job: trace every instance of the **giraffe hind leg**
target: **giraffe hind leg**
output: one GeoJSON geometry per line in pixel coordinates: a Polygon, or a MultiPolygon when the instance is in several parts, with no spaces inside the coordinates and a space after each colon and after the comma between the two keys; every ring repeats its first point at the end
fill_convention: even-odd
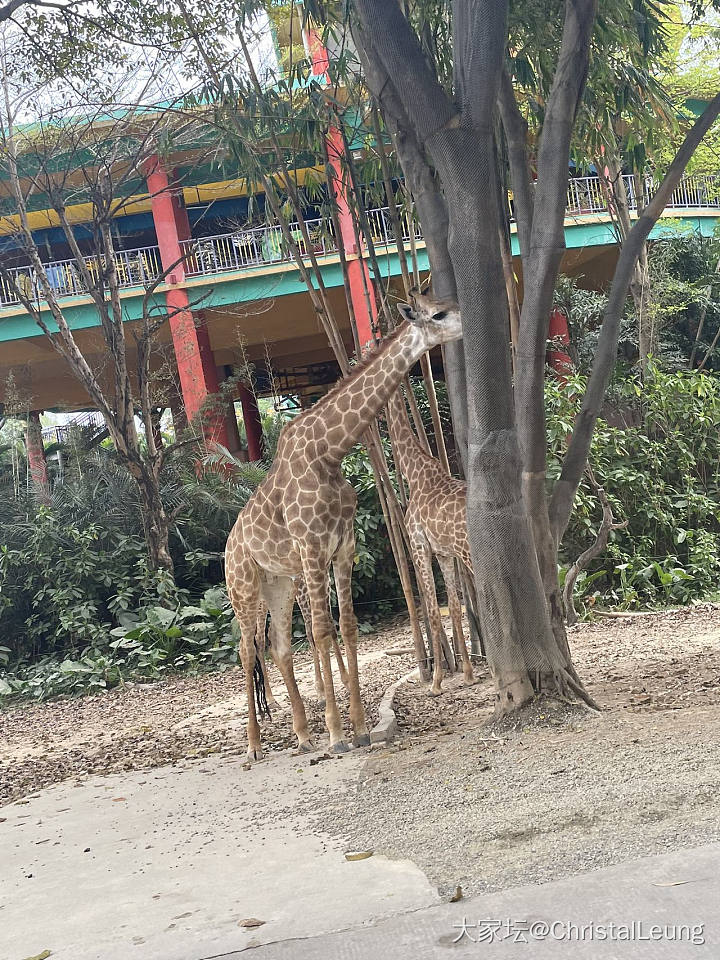
{"type": "Polygon", "coordinates": [[[445,582],[448,599],[448,605],[452,621],[454,641],[457,645],[457,651],[462,662],[462,669],[465,685],[472,685],[475,680],[462,625],[462,611],[458,593],[454,558],[450,557],[437,555],[438,562],[445,582]]]}
{"type": "Polygon", "coordinates": [[[259,725],[257,716],[254,681],[256,660],[256,638],[261,605],[260,588],[257,566],[249,556],[242,556],[240,550],[236,548],[226,562],[226,575],[229,597],[240,628],[241,637],[239,651],[244,673],[248,712],[247,729],[248,748],[247,753],[248,760],[252,762],[263,758],[259,725]]]}

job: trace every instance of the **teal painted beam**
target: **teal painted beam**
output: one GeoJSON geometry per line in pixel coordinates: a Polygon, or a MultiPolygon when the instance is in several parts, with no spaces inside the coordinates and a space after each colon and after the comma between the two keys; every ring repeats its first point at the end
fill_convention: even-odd
{"type": "MultiPolygon", "coordinates": [[[[217,308],[243,303],[304,293],[306,289],[298,270],[282,268],[272,271],[251,268],[239,276],[218,274],[213,278],[189,286],[190,299],[204,309],[217,308]]],[[[580,222],[566,224],[566,247],[572,249],[593,246],[614,246],[616,242],[611,224],[606,221],[580,222]]],[[[28,314],[12,312],[8,308],[0,313],[0,342],[42,336],[40,330],[28,314]]],[[[66,303],[63,311],[72,330],[79,330],[99,326],[99,317],[93,304],[88,302],[66,303]]],[[[697,230],[704,236],[712,236],[720,221],[716,215],[707,215],[678,218],[679,222],[689,229],[697,230]]],[[[127,291],[122,298],[126,321],[131,322],[141,319],[143,292],[139,288],[137,292],[127,291]]],[[[378,250],[378,268],[383,279],[401,274],[398,252],[386,253],[378,250]]],[[[343,280],[339,262],[328,262],[321,266],[324,285],[329,288],[342,286],[343,280]]],[[[657,239],[674,228],[665,218],[651,232],[650,239],[657,239]]],[[[422,243],[417,251],[419,269],[424,272],[429,269],[427,253],[422,243]]],[[[152,301],[154,311],[165,310],[163,293],[157,293],[152,301]]],[[[48,310],[43,310],[43,318],[51,330],[57,330],[48,310]]],[[[513,256],[519,256],[517,237],[514,233],[511,238],[513,256]]]]}

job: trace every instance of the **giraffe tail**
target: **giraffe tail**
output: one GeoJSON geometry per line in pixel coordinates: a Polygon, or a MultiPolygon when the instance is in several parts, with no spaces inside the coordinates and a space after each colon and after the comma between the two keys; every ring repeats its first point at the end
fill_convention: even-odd
{"type": "MultiPolygon", "coordinates": [[[[263,664],[264,655],[264,651],[258,651],[257,636],[254,641],[256,654],[255,659],[255,664],[253,670],[253,682],[257,713],[262,718],[272,719],[270,709],[267,700],[265,688],[265,680],[263,664]]],[[[264,645],[264,636],[263,638],[263,647],[264,645]]]]}

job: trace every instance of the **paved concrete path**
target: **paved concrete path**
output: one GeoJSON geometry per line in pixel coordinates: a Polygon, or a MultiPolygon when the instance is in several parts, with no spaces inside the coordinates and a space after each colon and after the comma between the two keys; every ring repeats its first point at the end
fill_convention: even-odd
{"type": "Polygon", "coordinates": [[[428,907],[365,927],[358,926],[335,934],[269,944],[252,951],[223,955],[222,960],[237,960],[241,955],[256,960],[423,960],[459,958],[550,960],[718,960],[720,956],[720,843],[700,848],[639,860],[548,884],[517,888],[468,900],[428,907]]]}
{"type": "Polygon", "coordinates": [[[296,758],[287,753],[245,771],[241,761],[210,758],[181,767],[166,767],[143,773],[89,779],[81,785],[62,784],[0,809],[0,898],[0,960],[23,960],[50,949],[52,960],[191,960],[236,951],[252,944],[320,934],[353,926],[360,920],[380,919],[439,902],[436,890],[414,864],[375,856],[363,861],[346,862],[342,845],[312,828],[307,813],[294,807],[312,803],[315,785],[337,789],[354,784],[366,750],[310,766],[311,757],[296,758]],[[251,916],[266,921],[260,928],[244,929],[238,923],[251,916]]]}
{"type": "Polygon", "coordinates": [[[519,888],[452,904],[440,903],[436,890],[414,864],[378,857],[347,863],[342,845],[314,827],[308,812],[320,786],[336,791],[355,786],[365,751],[314,764],[286,753],[244,772],[241,761],[216,758],[130,775],[88,779],[79,785],[62,784],[0,810],[0,960],[24,960],[50,949],[52,960],[203,960],[239,957],[242,952],[256,960],[425,960],[450,957],[606,960],[720,960],[720,844],[640,861],[541,886],[519,888]],[[653,925],[677,928],[659,940],[650,940],[653,925]],[[251,916],[265,923],[249,930],[238,924],[251,916]],[[637,928],[610,935],[608,923],[637,928]],[[595,923],[594,935],[577,929],[595,923]]]}

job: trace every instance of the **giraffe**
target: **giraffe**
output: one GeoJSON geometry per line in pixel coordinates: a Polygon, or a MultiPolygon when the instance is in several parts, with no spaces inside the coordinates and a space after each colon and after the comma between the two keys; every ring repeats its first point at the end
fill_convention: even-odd
{"type": "MultiPolygon", "coordinates": [[[[325,701],[324,684],[320,667],[318,651],[312,635],[311,617],[309,597],[304,580],[301,576],[295,579],[296,593],[295,599],[303,617],[306,631],[306,637],[313,657],[316,697],[322,705],[325,701]]],[[[349,678],[337,637],[337,632],[333,625],[332,644],[341,680],[345,687],[349,687],[349,678]]],[[[265,636],[266,621],[268,610],[267,605],[263,602],[260,608],[257,629],[257,636],[261,638],[265,636]]],[[[268,672],[264,670],[264,686],[267,703],[270,708],[277,708],[278,706],[271,689],[268,672]]],[[[273,648],[271,643],[271,656],[273,653],[273,648]]]]}
{"type": "Polygon", "coordinates": [[[432,640],[434,664],[430,695],[441,695],[442,667],[441,641],[444,636],[432,568],[432,555],[436,555],[446,585],[455,641],[463,664],[464,682],[469,685],[475,682],[462,627],[462,616],[456,581],[454,559],[458,559],[472,576],[472,567],[467,530],[467,507],[466,482],[449,477],[440,462],[429,454],[419,442],[410,424],[401,387],[390,397],[387,407],[387,420],[398,460],[397,467],[407,480],[410,493],[405,518],[413,560],[426,606],[432,640]]]}
{"type": "Polygon", "coordinates": [[[369,734],[360,692],[357,659],[357,624],[352,603],[351,578],[355,550],[353,524],[357,496],[341,472],[341,461],[370,425],[405,375],[427,349],[461,337],[460,313],[456,304],[435,302],[419,294],[411,296],[412,304],[398,305],[404,320],[371,354],[319,401],[283,428],[272,467],[239,515],[227,541],[225,556],[228,593],[241,629],[240,651],[248,700],[248,760],[262,759],[260,732],[253,689],[253,675],[256,668],[256,638],[258,615],[264,600],[270,610],[273,656],[288,690],[293,714],[293,727],[300,752],[313,749],[304,706],[294,675],[291,650],[291,621],[297,578],[303,576],[308,592],[312,634],[317,646],[325,691],[325,718],[332,752],[341,753],[348,750],[335,696],[330,661],[330,646],[335,629],[329,609],[328,567],[333,566],[339,610],[340,630],[345,644],[350,698],[349,712],[355,746],[369,745],[369,734]]]}

